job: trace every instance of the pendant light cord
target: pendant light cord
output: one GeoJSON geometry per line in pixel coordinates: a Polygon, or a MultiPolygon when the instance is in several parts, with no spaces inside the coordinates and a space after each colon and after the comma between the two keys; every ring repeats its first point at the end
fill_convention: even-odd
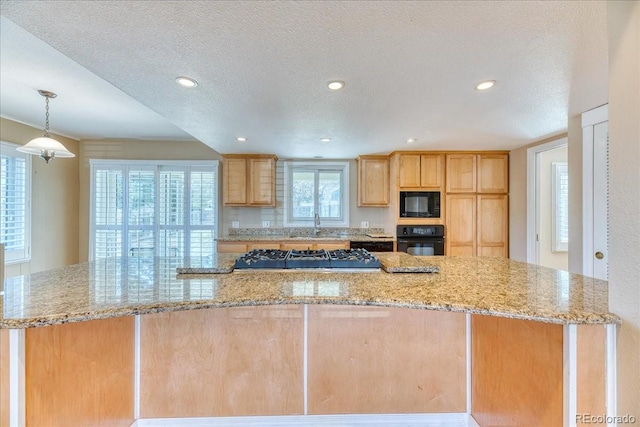
{"type": "Polygon", "coordinates": [[[47,137],[50,137],[49,132],[49,97],[47,96],[45,96],[46,105],[45,124],[45,130],[44,128],[45,135],[43,136],[47,137]]]}

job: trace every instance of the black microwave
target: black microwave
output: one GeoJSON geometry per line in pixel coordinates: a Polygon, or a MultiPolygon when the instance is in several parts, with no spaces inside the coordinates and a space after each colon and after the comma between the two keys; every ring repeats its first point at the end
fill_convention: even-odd
{"type": "Polygon", "coordinates": [[[440,192],[430,192],[412,191],[408,192],[400,191],[399,211],[400,209],[399,216],[409,218],[440,218],[440,205],[441,199],[440,192]]]}

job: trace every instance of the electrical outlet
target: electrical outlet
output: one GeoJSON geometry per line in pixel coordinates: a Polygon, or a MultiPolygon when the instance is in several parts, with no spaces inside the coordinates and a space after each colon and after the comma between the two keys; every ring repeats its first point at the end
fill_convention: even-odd
{"type": "Polygon", "coordinates": [[[367,221],[362,221],[361,224],[361,228],[365,229],[368,228],[369,228],[369,222],[367,221]]]}
{"type": "Polygon", "coordinates": [[[263,220],[262,223],[262,227],[265,228],[269,228],[270,226],[270,221],[266,220],[263,220]]]}
{"type": "Polygon", "coordinates": [[[239,228],[240,226],[240,225],[239,221],[232,221],[232,228],[239,228]]]}

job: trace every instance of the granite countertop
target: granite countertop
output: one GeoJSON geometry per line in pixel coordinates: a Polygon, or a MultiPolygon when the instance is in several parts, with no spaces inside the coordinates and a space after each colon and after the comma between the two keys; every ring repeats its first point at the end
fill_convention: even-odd
{"type": "MultiPolygon", "coordinates": [[[[23,328],[159,312],[218,307],[285,304],[336,304],[386,306],[474,313],[562,324],[589,324],[620,323],[619,317],[608,312],[608,282],[502,258],[472,257],[414,257],[399,253],[376,253],[390,267],[405,268],[414,262],[418,265],[438,266],[440,272],[436,274],[371,272],[240,272],[206,275],[176,275],[176,268],[189,264],[190,260],[179,258],[110,258],[5,280],[5,296],[0,299],[0,328],[23,328]]],[[[215,261],[220,268],[231,264],[238,254],[216,254],[215,261]]]]}
{"type": "MultiPolygon", "coordinates": [[[[374,254],[379,258],[382,270],[388,273],[439,273],[439,267],[429,260],[434,257],[415,257],[402,252],[375,252],[374,254]]],[[[179,278],[186,274],[227,274],[234,271],[235,259],[242,254],[219,254],[214,257],[209,257],[185,259],[183,265],[176,268],[176,272],[180,275],[179,278]]]]}

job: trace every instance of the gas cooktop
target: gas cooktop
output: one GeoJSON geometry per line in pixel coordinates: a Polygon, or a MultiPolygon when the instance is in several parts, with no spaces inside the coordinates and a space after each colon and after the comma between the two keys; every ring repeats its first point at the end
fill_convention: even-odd
{"type": "Polygon", "coordinates": [[[379,269],[381,265],[379,259],[365,249],[313,250],[291,250],[287,251],[272,249],[254,249],[236,259],[235,264],[235,269],[379,269]]]}

